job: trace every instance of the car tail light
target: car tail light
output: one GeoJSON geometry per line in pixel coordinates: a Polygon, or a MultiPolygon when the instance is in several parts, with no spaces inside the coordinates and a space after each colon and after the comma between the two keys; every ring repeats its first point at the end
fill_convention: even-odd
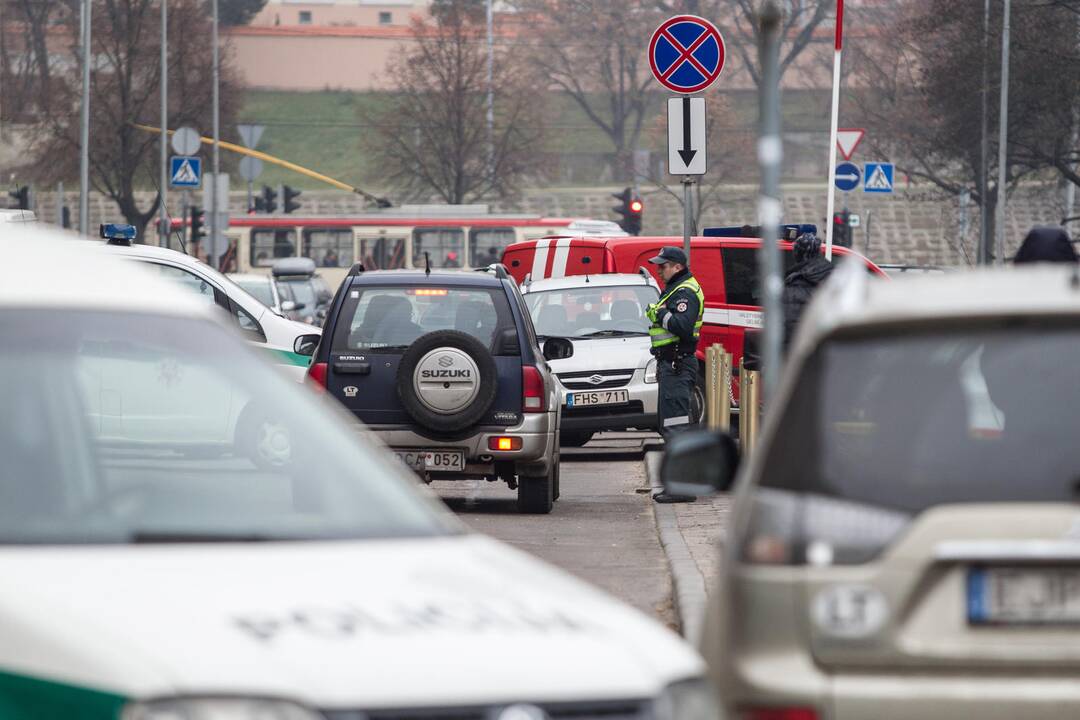
{"type": "Polygon", "coordinates": [[[309,368],[307,375],[307,383],[319,391],[325,391],[328,368],[328,363],[318,362],[320,363],[313,363],[309,368]]]}
{"type": "Polygon", "coordinates": [[[803,707],[760,707],[758,708],[745,708],[740,711],[737,716],[741,720],[818,720],[818,714],[813,708],[803,707]]]}
{"type": "Polygon", "coordinates": [[[747,563],[769,565],[848,565],[869,562],[879,555],[909,524],[910,516],[906,513],[842,499],[772,488],[760,488],[755,493],[746,532],[741,544],[741,559],[747,563]]]}
{"type": "Polygon", "coordinates": [[[514,451],[522,449],[522,438],[514,436],[498,436],[489,438],[488,445],[490,450],[501,451],[514,451]]]}
{"type": "Polygon", "coordinates": [[[522,369],[522,379],[523,397],[522,404],[523,412],[542,412],[546,411],[544,379],[537,367],[525,365],[522,369]]]}

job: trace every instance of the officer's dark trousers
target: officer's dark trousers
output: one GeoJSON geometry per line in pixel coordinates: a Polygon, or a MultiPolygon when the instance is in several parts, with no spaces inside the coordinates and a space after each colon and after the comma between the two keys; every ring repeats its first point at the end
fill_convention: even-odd
{"type": "Polygon", "coordinates": [[[666,438],[675,433],[687,430],[691,427],[691,397],[698,380],[698,359],[691,355],[677,361],[674,369],[671,361],[658,360],[658,387],[659,431],[666,438]]]}

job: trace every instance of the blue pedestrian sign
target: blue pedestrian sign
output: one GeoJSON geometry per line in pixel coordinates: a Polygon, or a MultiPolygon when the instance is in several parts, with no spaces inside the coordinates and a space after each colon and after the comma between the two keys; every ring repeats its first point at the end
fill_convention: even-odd
{"type": "Polygon", "coordinates": [[[653,74],[662,85],[675,93],[690,94],[704,90],[719,77],[725,62],[725,44],[717,28],[709,21],[693,15],[679,15],[669,19],[659,26],[652,36],[649,46],[649,60],[653,74]]]}
{"type": "Polygon", "coordinates": [[[861,173],[858,166],[849,162],[843,162],[836,165],[834,185],[837,189],[844,192],[849,192],[858,187],[861,177],[861,173]]]}
{"type": "Polygon", "coordinates": [[[201,186],[201,158],[194,156],[170,156],[170,186],[176,188],[196,188],[201,186]]]}
{"type": "Polygon", "coordinates": [[[894,165],[891,163],[866,163],[864,167],[865,177],[864,192],[869,193],[892,193],[894,185],[894,165]]]}

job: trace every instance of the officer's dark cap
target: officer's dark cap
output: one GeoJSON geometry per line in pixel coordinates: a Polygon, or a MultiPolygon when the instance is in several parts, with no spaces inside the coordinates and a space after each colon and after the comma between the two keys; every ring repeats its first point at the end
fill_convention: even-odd
{"type": "Polygon", "coordinates": [[[649,263],[658,265],[666,263],[675,263],[683,265],[684,267],[688,265],[687,257],[682,249],[672,246],[666,246],[661,249],[658,255],[650,259],[649,263]]]}

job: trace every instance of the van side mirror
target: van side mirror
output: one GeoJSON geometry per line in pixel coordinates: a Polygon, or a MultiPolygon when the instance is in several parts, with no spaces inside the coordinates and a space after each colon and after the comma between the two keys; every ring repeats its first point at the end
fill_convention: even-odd
{"type": "Polygon", "coordinates": [[[306,334],[298,336],[294,342],[294,352],[300,355],[309,357],[313,356],[319,344],[321,337],[319,334],[306,334]]]}
{"type": "Polygon", "coordinates": [[[545,359],[549,360],[559,360],[568,358],[573,356],[574,352],[574,347],[572,343],[569,339],[560,337],[552,337],[547,339],[544,343],[542,352],[545,359]]]}
{"type": "Polygon", "coordinates": [[[739,450],[733,438],[726,433],[699,430],[680,433],[668,439],[661,468],[661,481],[666,492],[675,495],[706,496],[729,491],[734,483],[739,463],[739,450]]]}

